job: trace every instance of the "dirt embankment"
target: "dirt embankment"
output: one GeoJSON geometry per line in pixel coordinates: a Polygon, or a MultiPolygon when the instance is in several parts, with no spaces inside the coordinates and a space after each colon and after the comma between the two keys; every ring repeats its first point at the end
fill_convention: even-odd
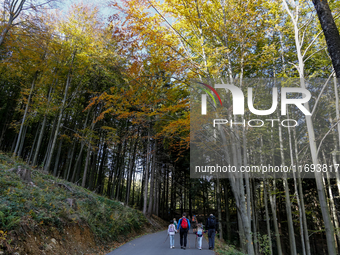
{"type": "Polygon", "coordinates": [[[76,224],[67,226],[61,230],[52,227],[48,229],[44,228],[39,228],[35,231],[30,230],[24,233],[19,234],[15,232],[11,233],[11,237],[13,241],[12,246],[12,252],[8,252],[0,251],[0,254],[31,255],[78,255],[99,255],[106,254],[127,242],[141,235],[163,230],[167,226],[166,222],[154,215],[148,219],[149,221],[141,231],[133,231],[125,236],[117,237],[117,241],[107,244],[103,244],[99,239],[98,241],[90,228],[86,226],[80,226],[76,224]]]}

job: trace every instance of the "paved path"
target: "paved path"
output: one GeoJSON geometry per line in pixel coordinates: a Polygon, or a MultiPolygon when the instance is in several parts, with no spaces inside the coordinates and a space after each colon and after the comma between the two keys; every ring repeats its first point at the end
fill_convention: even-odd
{"type": "Polygon", "coordinates": [[[198,250],[195,246],[195,236],[192,232],[188,236],[188,242],[186,250],[180,249],[180,241],[179,232],[175,236],[175,249],[170,249],[170,245],[169,238],[165,241],[167,234],[167,230],[147,235],[146,235],[131,241],[123,245],[109,253],[106,255],[214,255],[213,251],[208,249],[208,245],[207,241],[203,238],[202,250],[198,250]],[[189,239],[190,241],[190,249],[189,246],[189,239]]]}

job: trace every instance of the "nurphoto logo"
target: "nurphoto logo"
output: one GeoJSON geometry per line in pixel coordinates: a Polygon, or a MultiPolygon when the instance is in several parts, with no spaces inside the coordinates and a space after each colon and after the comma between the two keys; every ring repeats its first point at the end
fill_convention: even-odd
{"type": "MultiPolygon", "coordinates": [[[[252,177],[270,177],[279,178],[285,175],[292,177],[295,173],[305,178],[312,177],[315,171],[323,172],[328,171],[332,174],[337,173],[338,166],[334,165],[288,165],[273,165],[274,158],[279,156],[277,150],[284,139],[289,139],[299,143],[297,136],[304,141],[308,136],[306,125],[306,118],[312,117],[312,110],[317,103],[320,92],[320,84],[324,81],[318,80],[305,82],[306,88],[300,87],[300,79],[251,79],[235,80],[231,82],[220,80],[192,81],[191,85],[190,134],[190,166],[192,178],[211,177],[227,178],[234,177],[243,177],[246,172],[252,177]],[[261,159],[260,164],[258,160],[261,156],[261,151],[272,151],[271,158],[261,159]],[[248,147],[248,139],[258,146],[248,147]],[[255,166],[251,164],[257,162],[255,166]]],[[[283,152],[287,154],[288,148],[282,148],[283,152]]],[[[313,118],[319,118],[316,114],[313,118]]]]}

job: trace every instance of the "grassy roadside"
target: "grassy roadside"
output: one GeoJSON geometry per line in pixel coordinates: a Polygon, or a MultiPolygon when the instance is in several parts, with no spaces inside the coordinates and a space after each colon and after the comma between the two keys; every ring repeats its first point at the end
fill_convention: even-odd
{"type": "Polygon", "coordinates": [[[28,254],[69,254],[100,254],[99,246],[111,249],[140,234],[142,229],[152,227],[141,212],[124,206],[120,203],[95,194],[83,188],[33,169],[19,161],[15,161],[5,154],[0,153],[0,254],[11,254],[15,252],[24,252],[28,254]],[[31,170],[33,185],[22,181],[16,173],[7,169],[19,167],[31,170]],[[76,246],[71,252],[65,248],[72,245],[76,246]]]}
{"type": "MultiPolygon", "coordinates": [[[[247,255],[243,253],[242,252],[235,248],[235,246],[226,244],[224,241],[222,241],[216,237],[215,238],[215,247],[214,251],[216,255],[247,255]]],[[[205,234],[204,236],[208,243],[209,243],[208,236],[208,234],[205,234]]]]}

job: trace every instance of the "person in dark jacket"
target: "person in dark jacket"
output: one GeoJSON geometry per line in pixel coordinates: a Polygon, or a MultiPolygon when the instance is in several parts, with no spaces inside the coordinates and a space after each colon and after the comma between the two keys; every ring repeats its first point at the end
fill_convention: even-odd
{"type": "Polygon", "coordinates": [[[217,232],[218,227],[216,219],[214,215],[212,214],[210,214],[206,221],[206,230],[208,230],[209,248],[211,250],[215,249],[214,248],[215,240],[215,235],[217,232]]]}
{"type": "Polygon", "coordinates": [[[188,230],[190,229],[190,222],[186,217],[186,213],[183,213],[183,217],[179,219],[179,221],[177,227],[180,231],[180,241],[181,249],[186,249],[187,239],[188,230]]]}

